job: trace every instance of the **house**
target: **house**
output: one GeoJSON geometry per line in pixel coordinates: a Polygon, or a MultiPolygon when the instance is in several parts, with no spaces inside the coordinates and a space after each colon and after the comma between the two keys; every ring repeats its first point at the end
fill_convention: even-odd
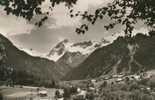
{"type": "Polygon", "coordinates": [[[74,94],[74,99],[72,100],[85,100],[87,93],[87,91],[85,90],[80,89],[82,90],[78,91],[78,92],[75,96],[74,94]]]}
{"type": "Polygon", "coordinates": [[[118,78],[117,77],[116,82],[120,82],[124,80],[122,78],[118,78]]]}
{"type": "Polygon", "coordinates": [[[62,98],[58,98],[55,100],[64,100],[63,96],[62,98]]]}
{"type": "Polygon", "coordinates": [[[46,90],[42,90],[38,92],[38,95],[41,97],[46,97],[48,93],[47,92],[46,90]]]}
{"type": "Polygon", "coordinates": [[[112,76],[114,78],[121,78],[125,76],[122,74],[117,74],[112,76]]]}

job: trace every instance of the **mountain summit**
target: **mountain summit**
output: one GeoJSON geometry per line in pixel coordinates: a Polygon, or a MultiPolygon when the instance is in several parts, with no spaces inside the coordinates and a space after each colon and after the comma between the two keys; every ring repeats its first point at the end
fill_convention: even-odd
{"type": "Polygon", "coordinates": [[[67,75],[65,74],[67,73],[71,70],[75,68],[87,58],[93,51],[106,45],[110,42],[103,39],[100,41],[86,41],[75,43],[68,42],[70,41],[66,39],[64,40],[59,43],[52,49],[48,55],[48,58],[55,61],[58,67],[57,67],[63,76],[67,75]]]}
{"type": "Polygon", "coordinates": [[[105,40],[97,41],[86,41],[75,43],[68,42],[70,41],[68,39],[64,39],[64,40],[60,42],[53,48],[52,49],[47,56],[48,58],[54,61],[58,61],[64,54],[68,52],[73,53],[78,52],[84,55],[88,55],[94,51],[96,49],[106,45],[110,42],[105,40]]]}

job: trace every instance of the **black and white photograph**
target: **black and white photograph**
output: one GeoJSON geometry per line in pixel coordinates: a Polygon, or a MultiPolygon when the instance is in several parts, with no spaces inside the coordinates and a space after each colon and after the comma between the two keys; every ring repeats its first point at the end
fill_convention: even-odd
{"type": "Polygon", "coordinates": [[[155,0],[0,0],[0,100],[155,100],[155,0]]]}

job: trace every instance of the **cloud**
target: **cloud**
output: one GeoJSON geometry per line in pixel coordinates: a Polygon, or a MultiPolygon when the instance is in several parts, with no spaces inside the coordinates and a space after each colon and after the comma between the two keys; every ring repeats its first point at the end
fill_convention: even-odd
{"type": "MultiPolygon", "coordinates": [[[[56,6],[52,12],[52,16],[50,16],[54,18],[55,20],[56,18],[56,22],[55,26],[51,26],[51,28],[60,28],[64,26],[77,26],[81,24],[80,20],[82,19],[80,17],[72,18],[71,18],[69,13],[69,9],[65,7],[65,6],[62,2],[62,4],[56,6]]],[[[111,1],[112,0],[78,0],[76,4],[73,8],[75,12],[78,11],[85,11],[92,8],[96,8],[102,5],[102,6],[107,4],[107,3],[111,1]]],[[[48,6],[48,1],[47,4],[48,6]]]]}
{"type": "Polygon", "coordinates": [[[90,27],[89,31],[85,34],[83,35],[78,35],[75,31],[76,26],[63,26],[60,28],[49,28],[49,26],[47,25],[43,25],[42,27],[38,28],[37,27],[33,28],[29,34],[19,34],[11,36],[10,39],[13,40],[13,41],[16,46],[28,49],[32,49],[41,53],[46,54],[50,51],[53,46],[54,46],[59,42],[64,39],[69,39],[70,42],[76,42],[83,41],[94,40],[98,40],[105,37],[110,36],[111,36],[111,33],[116,32],[120,32],[116,30],[118,29],[117,28],[112,30],[108,32],[103,28],[103,26],[104,20],[102,21],[97,21],[99,22],[95,25],[90,27]]]}
{"type": "MultiPolygon", "coordinates": [[[[21,48],[21,47],[26,49],[27,51],[30,49],[36,50],[37,51],[41,53],[47,53],[52,47],[53,46],[62,39],[68,38],[71,41],[75,42],[80,41],[89,40],[95,37],[95,39],[99,38],[105,35],[101,33],[103,32],[98,32],[98,27],[96,31],[92,30],[91,29],[89,34],[81,35],[83,36],[75,34],[75,29],[80,22],[80,18],[70,18],[69,14],[69,10],[63,5],[65,4],[59,4],[61,5],[57,5],[53,11],[51,16],[42,27],[38,28],[33,26],[34,24],[42,16],[35,16],[33,20],[30,22],[26,22],[24,19],[15,17],[16,16],[11,16],[1,15],[0,22],[5,24],[1,24],[0,32],[5,33],[8,38],[12,40],[15,45],[21,48]],[[97,34],[101,34],[101,36],[99,35],[95,35],[97,34]],[[9,23],[6,22],[9,20],[9,23]]],[[[83,11],[88,9],[91,6],[96,7],[103,2],[101,1],[103,0],[95,0],[97,1],[91,0],[79,0],[75,6],[74,9],[83,11]]],[[[49,2],[46,0],[46,1],[43,6],[43,7],[45,11],[49,9],[48,8],[49,2]]]]}
{"type": "Polygon", "coordinates": [[[59,42],[59,38],[61,37],[66,38],[73,37],[68,33],[72,31],[73,30],[69,27],[64,27],[60,29],[53,29],[47,28],[49,27],[45,25],[39,28],[35,27],[34,30],[33,28],[29,34],[20,34],[14,35],[9,37],[14,43],[17,47],[29,49],[32,49],[45,54],[45,53],[49,52],[50,49],[58,42],[59,42]]]}
{"type": "Polygon", "coordinates": [[[105,5],[109,2],[113,0],[78,0],[78,1],[74,8],[77,10],[83,11],[88,10],[90,6],[93,7],[99,7],[105,5]]]}
{"type": "MultiPolygon", "coordinates": [[[[0,21],[0,32],[7,36],[26,33],[29,34],[31,30],[35,27],[34,24],[39,18],[40,20],[40,16],[36,16],[33,20],[32,22],[28,22],[24,19],[22,18],[18,18],[15,16],[9,15],[5,15],[5,13],[1,7],[0,10],[1,14],[0,21]]],[[[61,4],[56,6],[52,13],[51,17],[49,19],[46,23],[46,25],[47,23],[49,28],[56,28],[67,27],[78,26],[81,22],[80,23],[80,18],[70,18],[69,13],[69,12],[68,8],[65,7],[63,3],[61,4]]],[[[74,7],[74,9],[78,11],[78,10],[83,11],[84,11],[90,8],[90,6],[94,7],[98,7],[100,5],[104,2],[106,2],[109,0],[78,0],[77,4],[74,7]]],[[[42,5],[44,11],[50,10],[49,9],[49,4],[50,6],[49,0],[45,0],[47,1],[42,5]]]]}
{"type": "Polygon", "coordinates": [[[16,35],[16,34],[29,33],[34,26],[32,24],[28,24],[27,21],[22,18],[17,18],[16,16],[10,15],[6,15],[4,11],[0,8],[0,33],[4,34],[5,36],[16,35]]]}
{"type": "MultiPolygon", "coordinates": [[[[114,29],[107,31],[104,29],[104,25],[108,23],[110,23],[109,22],[108,18],[104,18],[103,20],[98,20],[96,24],[92,26],[90,24],[89,29],[90,30],[83,35],[79,35],[75,33],[75,29],[78,25],[82,23],[81,19],[79,18],[70,18],[69,14],[69,10],[63,5],[65,4],[61,4],[57,6],[56,6],[51,16],[45,23],[42,27],[38,28],[39,27],[34,27],[34,23],[39,20],[41,16],[35,16],[33,20],[30,22],[28,22],[21,18],[18,18],[14,16],[6,16],[3,12],[0,16],[0,32],[2,33],[10,39],[17,47],[25,49],[27,52],[31,52],[30,48],[38,54],[47,54],[51,49],[54,46],[60,41],[67,38],[68,39],[72,42],[86,41],[89,40],[98,40],[102,38],[107,38],[108,40],[112,40],[116,38],[118,35],[122,34],[122,27],[121,25],[117,25],[114,29]],[[115,33],[117,34],[112,36],[112,34],[116,34],[115,33]]],[[[74,9],[78,11],[79,10],[84,11],[88,9],[92,11],[102,5],[106,5],[111,0],[78,0],[77,5],[74,6],[74,9]]],[[[144,31],[143,26],[139,26],[142,24],[140,23],[137,28],[139,30],[144,31]]],[[[48,2],[45,2],[44,7],[45,11],[47,8],[48,2]]]]}

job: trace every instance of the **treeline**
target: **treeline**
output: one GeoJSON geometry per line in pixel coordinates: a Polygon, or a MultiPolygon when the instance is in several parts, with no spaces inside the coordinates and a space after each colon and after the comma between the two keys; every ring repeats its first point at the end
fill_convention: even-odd
{"type": "MultiPolygon", "coordinates": [[[[123,84],[113,84],[109,86],[105,85],[106,84],[102,85],[101,85],[100,89],[99,94],[96,98],[98,99],[96,100],[155,100],[155,92],[154,94],[155,88],[155,84],[154,86],[155,82],[155,77],[151,77],[153,78],[147,80],[143,79],[140,81],[128,81],[127,83],[123,84]]],[[[92,99],[95,100],[97,99],[92,99]]]]}
{"type": "Polygon", "coordinates": [[[17,70],[19,71],[15,71],[12,77],[12,79],[15,84],[23,85],[38,86],[51,87],[55,87],[56,85],[54,80],[48,79],[50,80],[43,78],[45,77],[35,75],[35,73],[29,73],[23,70],[17,70]]]}
{"type": "MultiPolygon", "coordinates": [[[[20,70],[16,71],[16,70],[12,72],[11,75],[9,75],[6,77],[5,78],[3,77],[3,80],[1,77],[0,83],[1,81],[1,85],[6,85],[10,86],[19,85],[34,86],[39,86],[42,87],[40,86],[49,87],[51,88],[56,86],[56,82],[55,81],[50,79],[48,80],[46,79],[35,75],[35,72],[34,74],[30,73],[27,73],[27,72],[23,70],[20,70]]],[[[0,71],[1,75],[3,72],[3,75],[0,76],[6,76],[4,74],[4,71],[5,70],[2,70],[0,71]]]]}
{"type": "Polygon", "coordinates": [[[39,76],[35,74],[37,73],[33,73],[23,70],[15,70],[14,67],[10,67],[10,65],[8,65],[3,61],[5,60],[1,60],[0,63],[0,85],[5,85],[9,86],[20,85],[35,86],[53,87],[54,87],[56,86],[56,82],[54,80],[50,79],[50,75],[49,78],[49,79],[44,76],[39,76]]]}
{"type": "MultiPolygon", "coordinates": [[[[0,86],[3,85],[11,86],[18,85],[38,86],[51,87],[55,87],[56,85],[56,84],[52,76],[50,76],[51,74],[50,75],[45,73],[40,73],[40,70],[44,69],[39,67],[43,65],[44,64],[41,64],[42,59],[38,58],[39,59],[32,59],[30,58],[34,58],[28,55],[27,55],[30,59],[23,59],[22,58],[26,57],[21,55],[24,55],[23,52],[21,54],[17,53],[18,54],[14,55],[15,52],[12,51],[15,49],[11,49],[10,51],[6,51],[10,49],[6,47],[12,47],[12,44],[11,46],[6,45],[7,43],[5,44],[4,40],[2,39],[3,41],[0,41],[0,86]],[[30,64],[25,64],[26,60],[31,60],[30,64]],[[20,57],[16,57],[16,55],[19,55],[22,57],[18,58],[20,57]],[[12,56],[10,59],[9,52],[11,56],[12,56]],[[12,61],[15,60],[15,62],[9,62],[12,61]],[[11,53],[10,52],[13,52],[11,55],[11,53]],[[20,61],[21,58],[22,60],[20,61]],[[36,66],[38,67],[35,67],[36,66]]],[[[0,38],[1,40],[1,36],[0,38]]],[[[45,61],[44,63],[46,63],[45,61]]]]}

